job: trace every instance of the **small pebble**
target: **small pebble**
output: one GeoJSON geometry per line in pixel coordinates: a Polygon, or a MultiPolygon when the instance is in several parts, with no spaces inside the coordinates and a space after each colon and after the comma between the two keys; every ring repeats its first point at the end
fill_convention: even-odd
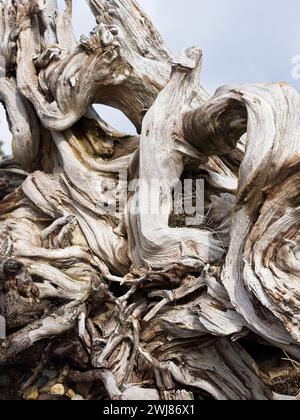
{"type": "Polygon", "coordinates": [[[40,377],[36,384],[36,385],[39,389],[44,387],[48,382],[48,378],[44,376],[43,376],[41,377],[40,377]]]}
{"type": "Polygon", "coordinates": [[[53,386],[52,386],[50,390],[51,395],[54,395],[61,396],[65,395],[65,389],[63,385],[61,384],[57,384],[53,386]]]}
{"type": "Polygon", "coordinates": [[[84,399],[81,395],[74,395],[72,398],[72,400],[81,401],[85,400],[84,399]]]}
{"type": "Polygon", "coordinates": [[[76,393],[71,389],[69,389],[66,395],[71,399],[76,396],[76,393]]]}

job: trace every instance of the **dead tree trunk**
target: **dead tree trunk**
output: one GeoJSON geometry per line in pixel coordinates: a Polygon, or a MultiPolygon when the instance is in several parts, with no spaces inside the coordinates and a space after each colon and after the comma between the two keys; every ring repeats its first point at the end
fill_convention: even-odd
{"type": "Polygon", "coordinates": [[[285,84],[226,87],[219,89],[211,99],[199,84],[202,52],[194,48],[186,50],[177,59],[167,48],[153,25],[133,0],[88,0],[98,23],[89,36],[76,41],[72,29],[72,0],[65,0],[65,11],[59,11],[56,0],[1,0],[0,5],[0,99],[5,108],[13,137],[13,161],[1,161],[0,169],[0,312],[6,326],[7,338],[0,341],[0,372],[9,376],[11,367],[20,372],[21,384],[18,396],[46,399],[54,385],[61,384],[66,397],[71,398],[77,382],[92,382],[84,398],[137,399],[281,399],[295,396],[299,390],[285,385],[299,379],[300,339],[300,200],[300,97],[293,88],[285,84]],[[179,218],[174,209],[192,198],[185,193],[174,196],[179,181],[204,179],[204,217],[186,225],[184,213],[179,218]],[[92,107],[97,103],[106,104],[122,111],[136,127],[138,135],[120,134],[105,123],[92,107]],[[41,379],[49,369],[56,370],[54,376],[41,386],[41,379]],[[139,182],[130,191],[120,174],[129,180],[139,182]],[[154,213],[145,211],[145,202],[156,205],[154,213]],[[158,189],[152,188],[152,182],[160,183],[158,189]]]}

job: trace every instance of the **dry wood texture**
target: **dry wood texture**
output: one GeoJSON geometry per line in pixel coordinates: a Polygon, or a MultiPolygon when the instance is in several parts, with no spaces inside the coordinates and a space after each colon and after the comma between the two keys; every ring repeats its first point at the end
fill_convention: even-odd
{"type": "Polygon", "coordinates": [[[293,399],[298,394],[300,349],[300,95],[285,83],[263,85],[222,87],[211,98],[199,84],[202,52],[193,47],[176,57],[170,52],[153,25],[134,0],[87,0],[97,22],[89,37],[74,38],[72,27],[72,0],[65,0],[65,10],[59,10],[56,0],[0,0],[0,100],[4,105],[13,138],[13,159],[1,160],[0,168],[0,326],[5,323],[8,338],[0,340],[0,391],[9,398],[40,399],[69,398],[80,399],[173,399],[264,400],[293,399]],[[105,123],[92,107],[96,102],[120,109],[137,128],[136,136],[120,133],[105,123]],[[203,203],[201,217],[174,212],[185,204],[199,202],[203,203]],[[192,190],[178,193],[178,184],[192,179],[192,190]],[[204,190],[194,187],[201,179],[204,190]],[[147,204],[156,208],[150,213],[147,204]]]}

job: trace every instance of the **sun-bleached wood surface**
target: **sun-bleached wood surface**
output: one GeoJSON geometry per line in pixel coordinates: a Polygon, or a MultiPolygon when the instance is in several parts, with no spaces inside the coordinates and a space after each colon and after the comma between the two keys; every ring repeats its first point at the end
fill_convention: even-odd
{"type": "MultiPolygon", "coordinates": [[[[21,398],[37,382],[40,370],[54,366],[58,371],[57,358],[65,358],[68,372],[59,381],[67,386],[88,382],[95,384],[89,398],[130,399],[170,399],[267,400],[292,398],[296,393],[279,392],[272,381],[272,371],[284,369],[283,357],[294,368],[293,375],[299,375],[300,343],[300,95],[286,83],[221,87],[211,99],[200,84],[202,53],[198,48],[189,48],[176,57],[166,46],[150,20],[133,0],[87,0],[96,20],[96,26],[89,35],[76,40],[72,28],[72,0],[65,0],[65,10],[59,10],[56,0],[0,0],[0,100],[5,108],[13,139],[13,158],[0,161],[0,315],[5,318],[8,339],[0,341],[0,370],[7,373],[13,365],[22,372],[21,398]],[[204,219],[191,225],[173,216],[173,194],[178,182],[190,178],[204,181],[204,219]],[[120,133],[105,123],[92,107],[98,103],[116,107],[136,126],[137,134],[120,133]],[[124,172],[129,181],[140,180],[137,190],[127,191],[119,177],[124,172]],[[153,215],[143,211],[144,203],[157,201],[157,211],[153,215]],[[158,198],[151,188],[152,180],[161,182],[158,198]],[[118,211],[108,211],[117,201],[118,211]]],[[[52,392],[38,390],[37,398],[52,392]]]]}

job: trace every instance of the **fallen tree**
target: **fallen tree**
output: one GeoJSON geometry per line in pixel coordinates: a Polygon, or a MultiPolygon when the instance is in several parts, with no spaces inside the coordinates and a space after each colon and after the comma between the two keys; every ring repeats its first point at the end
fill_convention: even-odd
{"type": "Polygon", "coordinates": [[[299,392],[300,324],[300,235],[300,175],[300,95],[285,83],[263,85],[222,87],[211,98],[199,84],[202,52],[194,47],[175,57],[168,49],[151,22],[133,0],[88,0],[97,23],[90,36],[75,40],[72,28],[72,1],[66,0],[64,11],[58,9],[56,0],[2,0],[0,18],[0,99],[5,108],[13,139],[13,160],[1,161],[0,171],[0,309],[8,337],[0,341],[0,377],[10,398],[39,399],[187,399],[252,400],[294,399],[299,392]],[[105,123],[92,107],[97,103],[106,104],[122,111],[137,128],[136,136],[120,133],[105,123]],[[184,210],[200,201],[203,206],[202,215],[184,210]],[[192,180],[189,191],[178,186],[192,180]],[[200,179],[205,190],[198,189],[200,179]]]}

